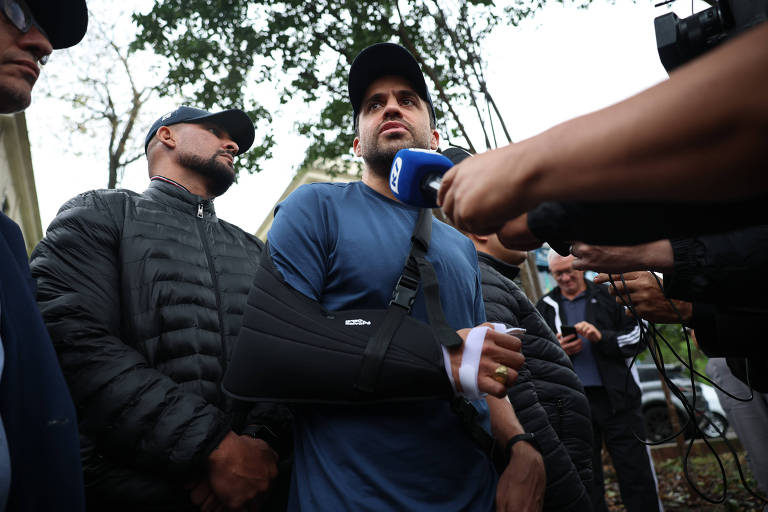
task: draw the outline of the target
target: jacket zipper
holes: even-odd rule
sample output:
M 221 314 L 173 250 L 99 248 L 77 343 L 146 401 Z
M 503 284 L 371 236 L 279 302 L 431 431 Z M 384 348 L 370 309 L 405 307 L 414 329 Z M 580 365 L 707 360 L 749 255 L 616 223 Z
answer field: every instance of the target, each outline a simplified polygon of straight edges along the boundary
M 561 432 L 562 425 L 563 421 L 563 415 L 564 404 L 562 399 L 557 399 L 556 404 L 556 408 L 558 416 L 558 425 L 557 429 L 555 429 L 558 434 L 562 433 Z
M 211 276 L 215 294 L 217 312 L 219 323 L 219 329 L 221 340 L 221 353 L 219 359 L 223 373 L 226 369 L 227 350 L 226 341 L 226 336 L 224 330 L 224 325 L 221 301 L 221 297 L 218 280 L 204 228 L 203 222 L 197 222 L 198 231 L 200 235 L 207 261 L 209 270 Z M 197 216 L 200 220 L 204 218 L 204 202 L 198 203 Z M 223 398 L 223 393 L 220 386 L 218 386 L 218 394 L 221 402 Z

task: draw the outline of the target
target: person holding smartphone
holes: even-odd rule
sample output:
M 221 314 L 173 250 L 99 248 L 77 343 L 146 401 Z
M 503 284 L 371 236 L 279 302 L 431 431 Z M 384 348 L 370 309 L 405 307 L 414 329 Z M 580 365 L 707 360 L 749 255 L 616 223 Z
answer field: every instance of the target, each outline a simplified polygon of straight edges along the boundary
M 594 511 L 606 511 L 601 451 L 605 441 L 616 471 L 623 503 L 629 512 L 660 510 L 654 472 L 647 448 L 638 440 L 645 437 L 641 410 L 640 389 L 629 373 L 628 363 L 633 356 L 645 349 L 646 343 L 635 320 L 625 314 L 622 306 L 617 304 L 606 288 L 585 280 L 583 271 L 573 268 L 574 256 L 562 257 L 552 250 L 548 259 L 550 271 L 558 286 L 538 302 L 537 308 L 556 335 L 561 347 L 570 357 L 590 404 L 593 433 L 593 485 L 590 493 Z

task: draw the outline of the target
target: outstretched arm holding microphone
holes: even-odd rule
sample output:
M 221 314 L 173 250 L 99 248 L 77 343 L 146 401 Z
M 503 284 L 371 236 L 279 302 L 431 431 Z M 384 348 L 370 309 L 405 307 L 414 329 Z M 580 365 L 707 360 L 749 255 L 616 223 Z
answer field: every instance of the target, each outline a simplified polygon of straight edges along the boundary
M 527 140 L 469 158 L 445 174 L 437 200 L 448 217 L 460 228 L 480 234 L 499 231 L 505 224 L 545 201 L 580 201 L 599 200 L 608 196 L 616 200 L 709 201 L 752 197 L 765 194 L 768 187 L 764 149 L 768 143 L 768 97 L 764 92 L 768 86 L 768 24 L 764 23 L 675 71 L 668 80 L 618 104 L 566 122 Z

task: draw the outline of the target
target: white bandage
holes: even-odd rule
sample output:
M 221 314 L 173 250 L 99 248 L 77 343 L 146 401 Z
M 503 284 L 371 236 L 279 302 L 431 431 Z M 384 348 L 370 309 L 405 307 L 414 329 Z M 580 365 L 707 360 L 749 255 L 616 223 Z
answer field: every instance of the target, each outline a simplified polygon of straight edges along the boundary
M 482 353 L 483 345 L 488 326 L 480 326 L 470 330 L 464 345 L 464 350 L 462 356 L 461 365 L 459 369 L 459 377 L 464 397 L 470 400 L 474 400 L 482 398 L 477 383 L 479 371 L 479 366 Z
M 470 400 L 475 400 L 483 398 L 486 394 L 480 392 L 478 385 L 479 366 L 486 333 L 489 328 L 486 326 L 479 326 L 470 330 L 465 342 L 461 363 L 459 370 L 459 378 L 463 392 L 457 393 L 449 355 L 445 347 L 442 347 L 445 367 L 450 382 L 454 392 Z M 515 331 L 515 328 L 507 329 L 504 324 L 492 323 L 494 330 L 501 332 Z M 524 333 L 525 329 L 517 329 L 516 332 L 510 332 L 511 335 L 518 335 Z

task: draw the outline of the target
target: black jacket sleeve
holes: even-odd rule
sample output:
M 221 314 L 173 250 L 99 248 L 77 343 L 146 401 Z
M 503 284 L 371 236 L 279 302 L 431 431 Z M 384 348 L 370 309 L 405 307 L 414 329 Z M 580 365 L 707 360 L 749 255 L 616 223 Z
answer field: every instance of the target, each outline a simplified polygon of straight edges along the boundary
M 593 349 L 611 358 L 622 360 L 637 355 L 647 347 L 647 341 L 635 317 L 625 315 L 625 309 L 602 289 L 596 296 L 603 314 L 607 315 L 611 318 L 596 322 L 602 336 L 601 341 L 592 344 Z
M 764 358 L 755 358 L 729 357 L 725 359 L 729 368 L 734 375 L 757 392 L 764 393 L 768 393 L 768 361 Z
M 587 490 L 592 485 L 591 454 L 592 433 L 588 402 L 570 361 L 541 316 L 527 298 L 511 280 L 505 279 L 491 268 L 486 255 L 480 254 L 484 304 L 488 321 L 523 327 L 527 332 L 522 337 L 522 350 L 526 359 L 517 380 L 508 395 L 519 420 L 527 432 L 534 432 L 541 449 L 547 476 L 547 484 L 543 510 L 572 511 L 592 510 Z
M 98 193 L 86 193 L 65 204 L 50 226 L 46 236 L 32 254 L 32 270 L 38 284 L 38 302 L 59 356 L 60 361 L 78 410 L 81 432 L 91 438 L 101 451 L 135 468 L 182 474 L 202 468 L 208 455 L 229 431 L 227 416 L 200 396 L 182 389 L 176 382 L 152 367 L 141 353 L 121 339 L 121 270 L 118 265 L 122 221 L 121 213 L 108 205 Z
M 623 202 L 546 202 L 528 212 L 528 228 L 540 240 L 549 242 L 553 247 L 575 240 L 598 245 L 631 245 L 669 238 L 682 238 L 704 233 L 718 233 L 760 224 L 768 224 L 768 211 L 764 208 L 765 198 L 744 201 L 715 203 Z
M 763 272 L 758 271 L 768 265 L 768 225 L 760 225 L 744 229 L 717 234 L 703 235 L 691 238 L 671 240 L 674 256 L 674 270 L 664 275 L 664 285 L 665 293 L 668 297 L 693 302 L 730 305 L 735 304 L 749 306 L 768 304 L 768 299 L 764 292 L 768 283 Z
M 768 360 L 768 348 L 760 335 L 766 328 L 766 319 L 768 319 L 768 307 L 745 307 L 707 304 L 694 302 L 691 324 L 695 331 L 697 340 L 703 351 L 710 357 L 725 357 L 729 356 L 759 358 Z

